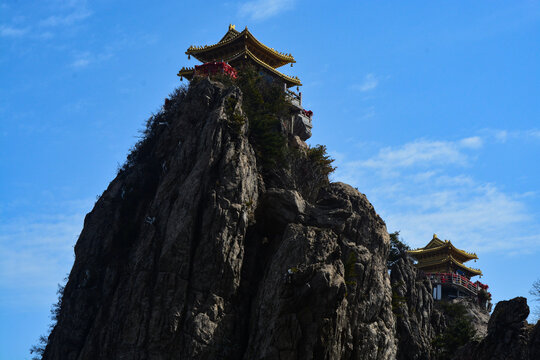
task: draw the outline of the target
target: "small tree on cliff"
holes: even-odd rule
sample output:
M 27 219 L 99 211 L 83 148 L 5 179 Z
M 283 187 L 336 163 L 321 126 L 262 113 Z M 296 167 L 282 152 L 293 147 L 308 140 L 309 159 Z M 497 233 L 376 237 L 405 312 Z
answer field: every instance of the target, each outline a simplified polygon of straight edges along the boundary
M 445 316 L 448 325 L 445 330 L 434 338 L 432 342 L 433 356 L 433 360 L 448 360 L 452 359 L 454 354 L 458 348 L 474 340 L 476 336 L 476 331 L 472 323 L 471 318 L 467 316 L 467 310 L 464 305 L 460 303 L 440 302 L 439 305 Z
M 393 265 L 400 259 L 406 256 L 407 251 L 411 248 L 399 238 L 399 230 L 389 234 L 390 238 L 390 248 L 387 260 L 387 268 L 390 269 L 392 265 Z

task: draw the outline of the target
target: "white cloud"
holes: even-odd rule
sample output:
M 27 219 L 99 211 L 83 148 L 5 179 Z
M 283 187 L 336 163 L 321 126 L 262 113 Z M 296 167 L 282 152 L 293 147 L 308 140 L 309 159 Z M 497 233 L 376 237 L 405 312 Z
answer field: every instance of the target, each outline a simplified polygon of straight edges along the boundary
M 351 87 L 355 90 L 358 90 L 362 92 L 367 92 L 373 90 L 377 87 L 379 83 L 379 79 L 373 74 L 369 72 L 364 78 L 363 82 L 359 84 L 354 85 Z
M 101 62 L 106 60 L 112 57 L 112 53 L 107 52 L 100 54 L 95 54 L 88 52 L 84 52 L 76 55 L 74 60 L 70 64 L 71 67 L 77 69 L 82 69 L 92 64 Z
M 504 143 L 507 141 L 508 137 L 508 131 L 504 130 L 499 130 L 494 133 L 494 136 L 497 141 Z
M 538 249 L 540 245 L 540 225 L 528 208 L 527 204 L 535 194 L 508 194 L 494 184 L 478 181 L 471 173 L 478 149 L 484 145 L 486 138 L 474 136 L 454 141 L 432 141 L 421 139 L 395 147 L 382 148 L 371 158 L 350 161 L 343 154 L 336 160 L 337 170 L 332 180 L 348 182 L 365 193 L 386 222 L 389 231 L 400 230 L 404 240 L 414 247 L 424 246 L 434 233 L 445 239 L 451 239 L 457 246 L 480 252 L 501 250 L 518 253 L 527 249 Z
M 255 0 L 244 3 L 240 6 L 239 11 L 239 15 L 249 17 L 253 20 L 262 20 L 271 17 L 289 9 L 293 8 L 295 4 L 295 0 Z
M 0 27 L 0 36 L 3 37 L 13 37 L 11 38 L 21 37 L 27 34 L 29 30 L 28 28 L 17 28 L 9 26 L 3 25 L 1 26 Z
M 398 148 L 387 147 L 380 150 L 376 156 L 366 160 L 348 163 L 349 166 L 376 169 L 387 172 L 396 171 L 402 168 L 417 166 L 426 166 L 434 164 L 443 165 L 455 164 L 460 165 L 465 165 L 468 160 L 468 156 L 462 149 L 473 149 L 482 146 L 482 140 L 476 137 L 472 137 L 453 142 L 447 141 L 418 140 L 406 144 Z
M 63 278 L 70 269 L 73 262 L 73 247 L 83 226 L 84 215 L 91 205 L 91 201 L 83 201 L 76 203 L 66 204 L 64 208 L 71 208 L 69 213 L 50 215 L 46 214 L 32 215 L 0 222 L 0 282 L 0 293 L 7 295 L 0 297 L 0 303 L 13 305 L 28 300 L 34 303 L 41 298 L 43 292 L 50 293 Z M 51 299 L 44 299 L 48 303 Z
M 84 8 L 81 8 L 72 13 L 65 15 L 55 15 L 51 16 L 40 22 L 40 26 L 48 27 L 67 26 L 72 25 L 87 18 L 92 15 L 92 12 Z
M 540 139 L 540 130 L 536 129 L 520 130 L 512 130 L 488 129 L 484 129 L 483 132 L 484 136 L 495 139 L 496 141 L 501 143 L 505 143 L 511 140 L 536 140 Z
M 483 143 L 483 139 L 478 136 L 475 136 L 471 137 L 465 138 L 460 141 L 460 145 L 463 147 L 467 148 L 476 149 L 482 147 Z
M 387 213 L 386 220 L 391 228 L 401 229 L 405 239 L 415 246 L 423 246 L 429 239 L 431 233 L 437 233 L 466 247 L 482 251 L 505 249 L 518 249 L 525 239 L 525 234 L 516 233 L 515 228 L 532 221 L 531 217 L 523 203 L 512 196 L 505 194 L 493 185 L 483 185 L 475 183 L 464 186 L 446 187 L 431 186 L 423 183 L 423 190 L 417 188 L 408 190 L 409 195 L 405 195 L 402 200 L 398 197 L 393 206 L 401 211 L 392 211 Z M 517 239 L 521 239 L 522 243 L 517 245 Z
M 83 68 L 89 65 L 91 61 L 90 60 L 89 58 L 80 58 L 75 60 L 71 63 L 71 67 L 78 69 Z
M 61 1 L 55 6 L 53 2 L 52 7 L 57 14 L 50 16 L 43 20 L 36 22 L 41 29 L 59 27 L 63 26 L 65 27 L 74 25 L 91 16 L 92 12 L 86 8 L 86 1 L 76 1 Z M 37 31 L 36 27 L 34 23 L 28 23 L 25 27 L 10 25 L 0 25 L 0 37 L 19 38 L 28 35 L 32 38 L 37 39 L 50 39 L 55 35 L 49 31 Z M 22 16 L 16 16 L 11 19 L 11 24 L 19 24 L 31 21 Z
M 540 130 L 529 130 L 528 133 L 528 135 L 534 138 L 540 139 Z

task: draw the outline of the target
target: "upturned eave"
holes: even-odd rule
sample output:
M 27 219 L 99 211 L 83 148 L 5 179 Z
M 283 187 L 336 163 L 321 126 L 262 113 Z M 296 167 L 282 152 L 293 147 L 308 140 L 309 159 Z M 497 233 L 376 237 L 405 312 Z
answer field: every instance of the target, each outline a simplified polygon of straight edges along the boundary
M 428 260 L 422 261 L 416 264 L 417 268 L 424 270 L 425 269 L 434 267 L 445 264 L 450 262 L 454 264 L 470 274 L 471 276 L 482 275 L 481 269 L 476 269 L 468 267 L 463 264 L 450 255 L 449 256 Z
M 231 64 L 235 62 L 235 60 L 239 59 L 246 56 L 250 58 L 253 62 L 260 66 L 269 72 L 272 73 L 282 79 L 287 85 L 287 87 L 296 86 L 301 86 L 302 84 L 299 78 L 286 75 L 265 63 L 265 62 L 256 57 L 253 53 L 246 49 L 243 50 L 226 61 Z
M 242 32 L 238 32 L 234 28 L 229 30 L 221 40 L 217 43 L 212 45 L 196 46 L 190 46 L 185 53 L 204 63 L 217 60 L 215 57 L 217 53 L 225 49 L 234 45 L 239 48 L 243 47 L 249 49 L 251 46 L 253 51 L 259 52 L 264 55 L 266 63 L 273 68 L 277 68 L 287 64 L 296 62 L 292 55 L 279 52 L 276 50 L 267 46 L 254 37 L 252 33 L 246 27 Z M 243 43 L 244 44 L 236 44 L 234 43 Z

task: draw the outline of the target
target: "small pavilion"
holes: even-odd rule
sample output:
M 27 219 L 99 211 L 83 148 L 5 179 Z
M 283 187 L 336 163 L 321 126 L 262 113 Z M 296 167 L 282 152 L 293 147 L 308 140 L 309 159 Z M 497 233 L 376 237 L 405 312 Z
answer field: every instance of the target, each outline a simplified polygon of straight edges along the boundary
M 268 79 L 281 83 L 287 88 L 294 86 L 302 86 L 301 81 L 296 77 L 287 76 L 276 69 L 279 67 L 297 62 L 291 54 L 285 54 L 267 46 L 261 42 L 246 28 L 240 32 L 236 30 L 234 25 L 229 25 L 229 29 L 226 33 L 216 44 L 200 46 L 190 46 L 185 53 L 187 54 L 189 58 L 193 57 L 204 64 L 190 68 L 182 68 L 177 75 L 181 77 L 190 80 L 193 76 L 202 72 L 207 73 L 206 69 L 210 66 L 221 69 L 225 72 L 230 72 L 228 67 L 237 68 L 244 64 L 252 64 L 261 71 Z
M 469 296 L 476 296 L 485 285 L 479 282 L 472 282 L 471 278 L 475 276 L 481 276 L 482 272 L 478 269 L 471 268 L 465 265 L 465 262 L 478 259 L 477 255 L 457 248 L 448 240 L 440 240 L 435 233 L 432 239 L 425 247 L 408 251 L 408 253 L 413 259 L 417 260 L 416 267 L 424 272 L 432 282 L 433 286 L 433 297 L 437 300 Z
M 296 62 L 293 56 L 289 53 L 280 52 L 262 43 L 246 28 L 240 32 L 231 24 L 223 37 L 216 43 L 212 45 L 196 46 L 190 46 L 185 53 L 189 59 L 193 57 L 203 63 L 190 68 L 183 67 L 177 74 L 181 80 L 185 78 L 191 80 L 196 76 L 211 76 L 220 74 L 236 78 L 238 69 L 245 65 L 254 66 L 262 77 L 270 83 L 282 86 L 285 93 L 285 97 L 292 106 L 290 118 L 281 120 L 285 131 L 300 138 L 303 142 L 311 137 L 312 121 L 313 112 L 302 108 L 302 93 L 290 90 L 293 85 L 297 87 L 303 85 L 297 76 L 288 76 L 277 70 L 278 68 L 288 64 L 292 66 Z

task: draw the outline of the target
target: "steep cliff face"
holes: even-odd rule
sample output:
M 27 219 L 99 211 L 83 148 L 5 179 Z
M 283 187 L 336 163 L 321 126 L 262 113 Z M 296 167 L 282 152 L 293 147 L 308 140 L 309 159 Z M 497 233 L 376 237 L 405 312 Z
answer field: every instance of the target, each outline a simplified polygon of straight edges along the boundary
M 526 319 L 529 314 L 529 309 L 526 299 L 522 297 L 518 297 L 508 301 L 502 301 L 497 304 L 490 319 L 488 324 L 487 335 L 483 340 L 469 343 L 458 351 L 454 359 L 473 360 L 535 360 L 540 358 L 540 321 L 534 326 L 528 324 Z
M 400 360 L 430 359 L 431 349 L 431 343 L 436 334 L 436 332 L 431 322 L 441 323 L 441 317 L 439 313 L 434 313 L 434 301 L 432 295 L 432 287 L 430 282 L 426 277 L 421 275 L 408 258 L 402 258 L 391 268 L 391 280 L 393 295 L 393 308 L 396 318 L 396 332 L 398 340 L 398 348 L 397 359 Z M 439 324 L 439 328 L 444 327 Z
M 391 271 L 391 280 L 393 295 L 392 309 L 395 315 L 396 327 L 396 334 L 398 342 L 397 360 L 403 360 L 418 359 L 425 360 L 441 358 L 440 353 L 446 350 L 437 348 L 434 340 L 444 334 L 447 329 L 456 321 L 456 316 L 462 315 L 472 327 L 476 333 L 476 337 L 481 339 L 486 336 L 488 322 L 490 317 L 488 312 L 480 307 L 474 300 L 465 298 L 454 300 L 450 302 L 444 302 L 434 301 L 432 294 L 432 286 L 430 282 L 414 265 L 408 257 L 404 257 L 393 265 Z
M 204 80 L 170 100 L 149 126 L 147 140 L 139 145 L 88 215 L 75 249 L 76 259 L 63 295 L 57 324 L 50 335 L 44 359 L 340 359 L 394 359 L 396 351 L 390 283 L 385 264 L 389 243 L 385 226 L 364 195 L 347 185 L 339 183 L 329 184 L 311 198 L 304 198 L 305 190 L 271 181 L 261 175 L 260 160 L 247 134 L 251 125 L 242 112 L 243 94 L 238 88 Z

